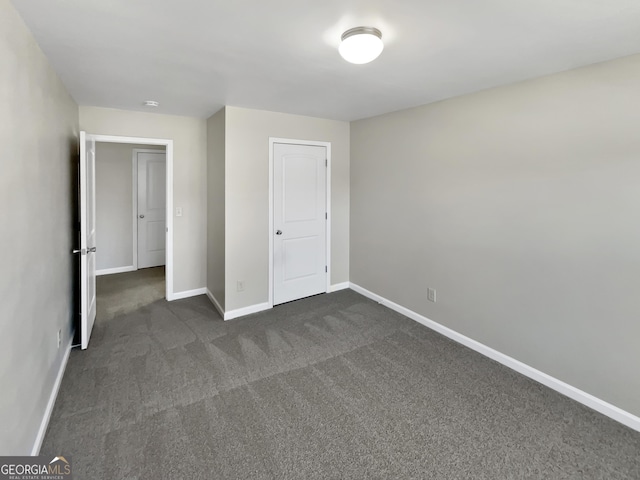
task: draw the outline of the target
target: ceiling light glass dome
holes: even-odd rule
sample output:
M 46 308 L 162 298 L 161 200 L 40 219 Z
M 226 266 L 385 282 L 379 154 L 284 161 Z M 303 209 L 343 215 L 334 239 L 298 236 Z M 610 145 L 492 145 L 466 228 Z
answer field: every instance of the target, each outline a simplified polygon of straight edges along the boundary
M 363 64 L 371 62 L 380 55 L 384 47 L 380 30 L 372 27 L 357 27 L 346 31 L 342 36 L 342 41 L 339 48 L 339 53 L 346 61 L 356 64 Z

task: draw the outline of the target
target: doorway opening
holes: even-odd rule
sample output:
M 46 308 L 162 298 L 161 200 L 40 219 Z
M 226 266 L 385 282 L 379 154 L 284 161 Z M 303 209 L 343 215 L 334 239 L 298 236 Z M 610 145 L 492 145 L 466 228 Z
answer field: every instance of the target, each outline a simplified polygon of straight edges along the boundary
M 97 321 L 108 320 L 118 315 L 127 313 L 166 297 L 165 271 L 166 261 L 166 146 L 96 141 L 95 147 L 96 243 Z
M 125 137 L 105 135 L 92 135 L 96 143 L 96 232 L 97 320 L 108 319 L 161 299 L 173 300 L 173 141 L 161 139 Z
M 154 234 L 150 250 L 157 252 L 164 246 L 164 263 L 165 281 L 164 296 L 168 301 L 173 299 L 173 140 L 164 139 L 92 134 L 91 136 L 96 143 L 96 190 L 106 190 L 110 187 L 114 188 L 121 196 L 111 194 L 104 198 L 103 206 L 96 205 L 97 234 L 96 271 L 97 275 L 104 275 L 138 271 L 140 258 L 138 252 L 139 222 L 144 223 L 145 234 L 150 232 Z M 146 178 L 140 178 L 139 163 L 153 164 L 146 172 L 160 182 L 153 183 L 151 192 L 147 191 L 146 200 L 151 202 L 154 216 L 151 222 L 143 222 L 148 218 L 146 212 L 138 211 L 140 200 L 139 181 Z M 114 240 L 115 245 L 109 245 L 107 250 L 108 254 L 100 256 L 102 249 L 101 244 L 106 246 Z M 159 210 L 164 210 L 164 222 L 156 222 Z M 143 268 L 161 265 L 151 263 L 143 263 Z M 164 208 L 158 209 L 158 201 L 164 201 Z M 113 232 L 110 226 L 124 230 L 120 232 Z M 164 228 L 164 239 L 160 239 L 161 234 Z M 118 205 L 109 205 L 114 201 Z

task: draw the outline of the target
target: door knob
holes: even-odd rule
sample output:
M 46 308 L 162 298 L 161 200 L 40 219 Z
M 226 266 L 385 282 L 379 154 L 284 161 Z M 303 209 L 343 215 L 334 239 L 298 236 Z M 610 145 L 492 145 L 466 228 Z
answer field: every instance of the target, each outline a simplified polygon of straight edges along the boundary
M 283 232 L 281 230 L 277 230 L 276 233 L 276 235 L 282 235 Z
M 139 218 L 143 219 L 141 218 L 144 218 L 144 214 L 140 214 L 139 217 Z

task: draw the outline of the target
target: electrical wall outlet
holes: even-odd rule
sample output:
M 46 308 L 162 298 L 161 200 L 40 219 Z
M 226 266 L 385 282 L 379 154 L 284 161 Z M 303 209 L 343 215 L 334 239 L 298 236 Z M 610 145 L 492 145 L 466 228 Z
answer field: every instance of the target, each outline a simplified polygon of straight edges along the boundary
M 428 292 L 427 296 L 428 300 L 435 303 L 436 301 L 436 290 L 431 288 L 428 288 Z
M 237 283 L 237 291 L 240 292 L 244 291 L 245 289 L 245 284 L 244 280 L 238 280 Z
M 62 337 L 61 330 L 58 330 L 57 337 L 57 343 L 58 349 L 59 349 L 61 345 Z

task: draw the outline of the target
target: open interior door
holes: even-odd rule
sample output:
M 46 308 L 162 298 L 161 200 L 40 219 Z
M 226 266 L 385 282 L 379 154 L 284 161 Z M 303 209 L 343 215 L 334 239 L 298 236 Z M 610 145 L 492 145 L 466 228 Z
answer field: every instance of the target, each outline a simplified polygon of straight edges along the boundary
M 83 350 L 87 348 L 96 316 L 96 265 L 95 190 L 95 140 L 85 132 L 80 131 L 80 164 L 79 168 L 80 182 L 80 252 L 81 256 L 80 263 L 80 288 L 81 320 L 80 324 L 81 334 L 81 346 Z

